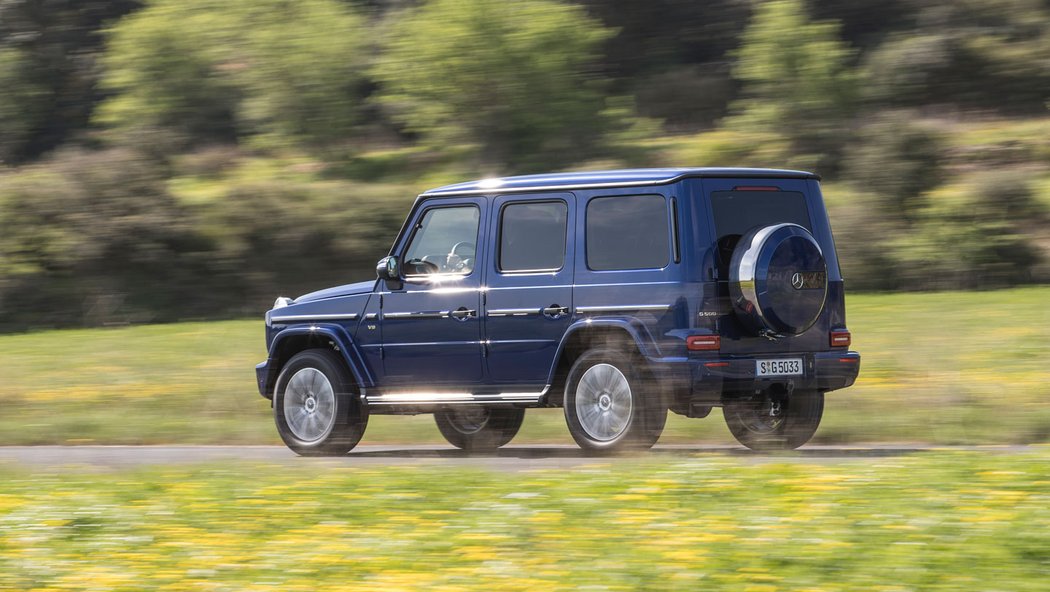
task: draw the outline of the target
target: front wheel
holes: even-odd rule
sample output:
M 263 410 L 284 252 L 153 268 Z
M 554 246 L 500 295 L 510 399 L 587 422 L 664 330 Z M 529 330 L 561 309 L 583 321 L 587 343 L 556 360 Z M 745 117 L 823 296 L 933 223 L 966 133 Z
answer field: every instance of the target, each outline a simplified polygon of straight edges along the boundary
M 630 448 L 650 448 L 655 444 L 663 430 L 667 415 L 667 407 L 660 399 L 657 393 L 646 393 L 637 361 L 621 351 L 610 349 L 592 349 L 580 356 L 569 371 L 564 398 L 564 412 L 570 433 L 580 447 L 588 450 L 609 452 Z
M 274 418 L 280 436 L 287 446 L 299 455 L 310 456 L 343 455 L 352 449 L 360 440 L 367 424 L 367 416 L 354 396 L 352 380 L 342 360 L 331 350 L 311 348 L 292 357 L 282 370 L 277 381 L 274 396 Z
M 725 402 L 723 410 L 727 425 L 734 437 L 744 446 L 757 451 L 793 450 L 808 442 L 819 426 L 824 406 L 824 396 L 822 392 L 811 390 L 795 391 L 790 394 L 774 394 L 767 391 L 751 397 L 742 397 Z
M 517 408 L 489 408 L 471 405 L 440 410 L 434 414 L 435 421 L 440 432 L 449 443 L 459 448 L 470 451 L 494 450 L 510 442 L 520 429 L 524 418 L 525 410 Z

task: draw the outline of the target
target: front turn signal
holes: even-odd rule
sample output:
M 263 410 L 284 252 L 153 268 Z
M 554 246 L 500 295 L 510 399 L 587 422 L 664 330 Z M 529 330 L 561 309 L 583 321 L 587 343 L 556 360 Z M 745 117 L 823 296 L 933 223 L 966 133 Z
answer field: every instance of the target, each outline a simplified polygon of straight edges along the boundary
M 830 347 L 847 347 L 851 345 L 851 333 L 847 330 L 830 331 Z

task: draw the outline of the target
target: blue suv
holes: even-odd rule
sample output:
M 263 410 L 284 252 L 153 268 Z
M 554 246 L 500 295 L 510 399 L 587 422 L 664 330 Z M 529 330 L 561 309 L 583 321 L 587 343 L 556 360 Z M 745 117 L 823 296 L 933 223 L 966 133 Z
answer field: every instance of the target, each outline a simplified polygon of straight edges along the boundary
M 537 175 L 484 180 L 435 188 L 419 196 L 387 256 L 378 263 L 376 280 L 334 287 L 291 299 L 279 298 L 266 316 L 267 360 L 256 367 L 259 392 L 271 400 L 278 432 L 289 448 L 303 455 L 344 454 L 359 442 L 370 415 L 433 413 L 441 433 L 452 445 L 469 450 L 493 449 L 508 443 L 520 428 L 527 408 L 562 407 L 571 436 L 584 449 L 603 451 L 650 447 L 658 440 L 669 412 L 700 419 L 719 406 L 734 437 L 752 450 L 793 449 L 809 441 L 821 421 L 825 393 L 852 385 L 860 367 L 845 320 L 843 283 L 817 175 L 784 169 L 682 168 Z

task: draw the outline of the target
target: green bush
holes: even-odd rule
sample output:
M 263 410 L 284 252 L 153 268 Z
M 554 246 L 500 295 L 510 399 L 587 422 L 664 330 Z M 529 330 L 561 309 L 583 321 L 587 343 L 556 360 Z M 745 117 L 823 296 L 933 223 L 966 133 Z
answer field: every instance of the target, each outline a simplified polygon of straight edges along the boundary
M 825 174 L 834 174 L 847 137 L 855 104 L 856 76 L 851 67 L 854 51 L 839 39 L 839 25 L 834 22 L 810 22 L 802 0 L 772 0 L 758 5 L 750 23 L 741 38 L 742 44 L 735 54 L 734 76 L 742 85 L 742 98 L 733 104 L 734 114 L 726 122 L 729 127 L 741 130 L 783 134 L 790 140 L 792 153 L 813 160 L 815 169 Z
M 776 133 L 722 129 L 681 139 L 668 152 L 667 158 L 671 164 L 681 166 L 722 166 L 767 167 L 803 166 L 803 162 L 792 158 L 789 139 Z
M 1008 113 L 1043 113 L 1050 96 L 1050 68 L 1047 57 L 1050 46 L 1050 12 L 1044 2 L 1037 0 L 954 0 L 950 2 L 929 2 L 917 15 L 920 26 L 910 31 L 894 33 L 865 58 L 865 95 L 869 102 L 885 106 L 952 105 L 993 110 Z
M 929 205 L 920 212 L 917 221 L 906 234 L 899 235 L 893 242 L 896 258 L 901 263 L 902 287 L 914 289 L 979 288 L 983 289 L 1049 280 L 1035 275 L 1043 255 L 1033 240 L 1033 228 L 1045 227 L 1050 220 L 1033 196 L 1030 170 L 980 173 L 958 183 L 944 186 L 932 191 L 927 197 Z
M 605 97 L 600 78 L 594 74 L 600 46 L 613 33 L 588 16 L 579 6 L 546 0 L 481 0 L 465 3 L 454 0 L 430 0 L 396 17 L 386 34 L 383 51 L 373 72 L 380 83 L 379 100 L 389 114 L 412 132 L 419 133 L 430 146 L 441 151 L 450 146 L 470 145 L 475 148 L 475 158 L 491 169 L 534 170 L 567 166 L 601 150 L 602 133 L 615 122 L 605 118 Z
M 103 83 L 114 95 L 100 107 L 97 121 L 124 130 L 159 128 L 175 130 L 192 143 L 222 142 L 250 136 L 263 136 L 267 145 L 301 141 L 310 146 L 326 146 L 346 142 L 354 129 L 361 92 L 358 88 L 362 68 L 363 22 L 346 4 L 330 0 L 302 0 L 290 3 L 279 0 L 218 2 L 214 0 L 161 0 L 120 21 L 110 34 Z
M 329 286 L 374 278 L 375 262 L 386 254 L 414 197 L 412 192 L 400 186 L 359 185 L 342 181 L 294 182 L 277 179 L 232 183 L 222 189 L 221 198 L 197 206 L 194 211 L 201 224 L 197 229 L 215 247 L 210 264 L 236 288 L 232 293 L 223 285 L 214 287 L 230 296 L 224 309 L 230 314 L 254 315 L 266 310 L 277 295 L 294 296 Z
M 883 215 L 876 195 L 856 190 L 849 185 L 839 184 L 826 184 L 823 188 L 830 221 L 836 240 L 836 249 L 842 273 L 849 291 L 891 291 L 901 288 L 903 280 L 892 242 L 897 237 L 907 233 L 906 227 L 897 219 Z
M 922 195 L 943 183 L 946 176 L 944 157 L 946 151 L 944 139 L 936 131 L 913 122 L 905 113 L 888 113 L 875 118 L 858 133 L 847 154 L 844 177 L 853 185 L 871 194 L 881 216 L 885 216 L 906 221 L 911 220 L 922 206 Z
M 185 313 L 205 266 L 201 256 L 211 248 L 194 233 L 192 222 L 164 188 L 165 167 L 127 149 L 102 152 L 65 151 L 46 162 L 0 178 L 0 244 L 0 326 L 8 329 L 35 326 L 58 326 L 163 320 Z
M 29 66 L 19 50 L 0 47 L 0 165 L 20 159 L 27 144 L 31 141 L 34 131 L 41 123 L 41 100 L 45 91 L 25 74 Z

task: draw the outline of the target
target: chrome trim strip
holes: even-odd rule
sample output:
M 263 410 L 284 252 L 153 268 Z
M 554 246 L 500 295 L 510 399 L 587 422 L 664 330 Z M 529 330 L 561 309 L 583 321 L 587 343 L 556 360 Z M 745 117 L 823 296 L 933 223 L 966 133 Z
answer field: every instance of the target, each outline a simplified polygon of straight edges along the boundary
M 540 315 L 540 308 L 527 308 L 513 309 L 507 308 L 509 309 L 491 309 L 487 312 L 487 316 L 494 317 L 517 316 L 521 316 Z
M 383 313 L 383 318 L 398 319 L 410 319 L 414 320 L 444 318 L 449 316 L 450 311 L 426 311 L 404 312 L 397 312 Z
M 310 320 L 355 320 L 359 315 L 355 313 L 349 313 L 347 314 L 310 314 L 290 315 L 272 316 L 270 321 L 275 322 L 303 321 Z
M 408 346 L 412 347 L 423 346 L 441 346 L 446 347 L 451 346 L 474 345 L 480 345 L 482 341 L 445 341 L 443 342 L 414 342 L 392 343 L 383 343 L 382 347 L 404 347 Z
M 580 306 L 576 307 L 576 313 L 582 313 L 605 312 L 622 312 L 645 311 L 664 311 L 672 309 L 672 305 L 668 304 L 660 304 L 656 305 L 621 305 L 599 306 Z
M 550 390 L 550 385 L 546 385 L 542 391 L 529 393 L 504 393 L 478 394 L 463 392 L 409 392 L 387 393 L 370 396 L 366 394 L 365 399 L 369 405 L 436 405 L 496 403 L 536 403 Z
M 378 319 L 378 314 L 376 313 L 369 313 L 365 315 L 365 320 L 374 320 Z

